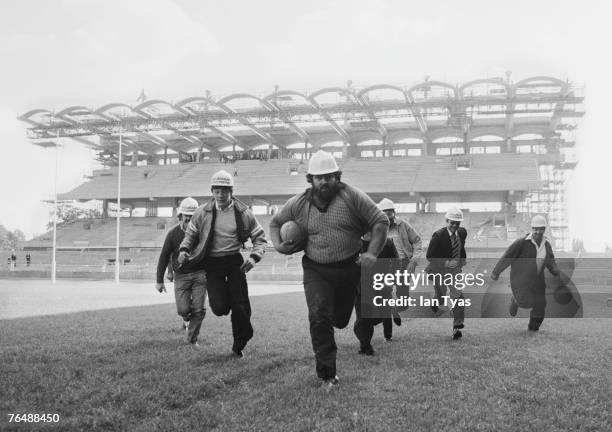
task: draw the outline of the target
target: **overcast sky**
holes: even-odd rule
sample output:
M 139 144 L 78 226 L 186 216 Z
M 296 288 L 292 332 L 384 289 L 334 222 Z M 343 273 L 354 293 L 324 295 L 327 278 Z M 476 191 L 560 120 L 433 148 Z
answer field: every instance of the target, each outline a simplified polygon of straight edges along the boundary
M 49 208 L 40 202 L 53 196 L 54 152 L 31 145 L 26 139 L 26 125 L 15 118 L 33 108 L 59 110 L 75 104 L 95 108 L 112 101 L 134 104 L 143 87 L 148 97 L 176 101 L 210 91 L 218 97 L 237 92 L 270 93 L 277 84 L 283 89 L 314 90 L 326 86 L 344 85 L 349 78 L 358 87 L 382 83 L 404 85 L 422 81 L 424 77 L 456 83 L 487 77 L 501 77 L 510 69 L 514 82 L 534 75 L 550 75 L 586 86 L 586 115 L 580 122 L 577 138 L 580 163 L 571 180 L 569 210 L 572 236 L 584 238 L 588 249 L 595 250 L 612 243 L 612 232 L 599 222 L 612 216 L 608 185 L 612 185 L 610 140 L 612 91 L 610 87 L 611 56 L 608 44 L 612 37 L 610 8 L 605 1 L 440 1 L 436 2 L 351 0 L 327 1 L 147 0 L 2 0 L 0 7 L 0 144 L 4 152 L 0 162 L 0 223 L 11 229 L 19 228 L 29 236 L 44 231 Z M 93 153 L 69 141 L 60 152 L 59 191 L 66 192 L 84 180 L 83 175 L 91 172 Z

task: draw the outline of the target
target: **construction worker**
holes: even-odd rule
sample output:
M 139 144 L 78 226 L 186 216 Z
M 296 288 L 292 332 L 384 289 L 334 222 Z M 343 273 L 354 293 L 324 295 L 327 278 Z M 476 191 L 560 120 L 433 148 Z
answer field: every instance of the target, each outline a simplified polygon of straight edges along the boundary
M 414 273 L 418 260 L 422 255 L 423 250 L 422 245 L 422 240 L 420 236 L 408 222 L 396 216 L 395 204 L 389 198 L 383 198 L 378 205 L 379 209 L 384 212 L 390 222 L 388 237 L 392 239 L 397 250 L 398 254 L 398 258 L 404 262 L 409 273 Z
M 544 236 L 547 224 L 544 216 L 536 215 L 531 219 L 531 233 L 522 238 L 518 239 L 510 245 L 491 273 L 491 280 L 498 280 L 499 276 L 507 267 L 511 265 L 511 275 L 510 273 L 512 296 L 509 310 L 510 316 L 516 316 L 519 307 L 531 308 L 528 330 L 533 332 L 538 331 L 544 319 L 546 305 L 544 268 L 548 268 L 553 275 L 559 276 L 560 272 L 555 260 L 551 244 Z
M 388 234 L 388 238 L 393 244 L 397 253 L 397 257 L 400 261 L 399 266 L 402 270 L 406 270 L 410 273 L 414 273 L 417 265 L 418 260 L 421 256 L 423 251 L 421 237 L 408 222 L 396 216 L 395 204 L 389 198 L 384 198 L 378 203 L 378 208 L 385 213 L 390 222 Z M 383 331 L 385 340 L 392 341 L 392 322 L 391 318 L 383 318 Z M 401 319 L 398 315 L 394 314 L 394 319 L 397 325 L 401 325 Z M 398 292 L 396 296 L 409 295 L 409 292 Z
M 360 302 L 356 300 L 360 286 L 361 266 L 372 268 L 385 243 L 389 221 L 364 192 L 341 182 L 341 172 L 333 156 L 326 151 L 317 151 L 310 159 L 306 178 L 311 187 L 288 200 L 284 207 L 272 218 L 270 225 L 270 235 L 276 249 L 283 254 L 292 254 L 304 247 L 305 254 L 302 260 L 303 270 L 303 281 L 308 309 L 311 339 L 316 361 L 316 373 L 328 389 L 340 383 L 336 373 L 336 358 L 337 348 L 334 337 L 334 328 L 345 328 L 349 322 L 353 307 L 357 305 L 357 315 L 360 316 Z M 281 241 L 280 226 L 289 221 L 295 221 L 308 237 L 303 245 L 296 244 L 290 240 Z M 368 232 L 372 232 L 372 238 L 366 251 L 360 255 L 361 237 Z M 374 354 L 369 341 L 360 347 L 362 353 Z M 361 335 L 361 328 L 356 332 Z
M 194 261 L 180 266 L 178 262 L 179 248 L 183 240 L 189 223 L 198 206 L 198 202 L 194 199 L 189 197 L 181 201 L 177 214 L 179 223 L 171 229 L 167 234 L 158 260 L 156 288 L 160 293 L 166 292 L 164 281 L 164 273 L 168 267 L 169 280 L 174 279 L 174 287 L 177 312 L 183 319 L 187 335 L 187 341 L 195 346 L 199 346 L 197 340 L 205 313 L 206 285 L 206 275 L 200 264 Z
M 461 273 L 466 261 L 466 256 L 465 244 L 467 236 L 467 230 L 459 225 L 463 220 L 463 212 L 454 206 L 445 213 L 446 226 L 434 232 L 427 250 L 426 257 L 429 262 L 426 271 L 430 278 L 434 279 L 435 296 L 432 300 L 431 308 L 436 314 L 440 305 L 445 304 L 443 296 L 449 295 L 451 299 L 456 300 L 455 305 L 451 309 L 453 317 L 453 339 L 458 340 L 463 336 L 461 331 L 464 327 L 464 311 L 465 305 L 463 291 L 456 288 L 453 283 L 446 283 L 449 274 L 452 278 Z
M 253 336 L 253 328 L 250 321 L 251 312 L 246 275 L 263 256 L 267 242 L 263 229 L 247 205 L 233 196 L 234 177 L 223 169 L 212 175 L 211 184 L 212 199 L 198 208 L 193 216 L 180 246 L 179 263 L 185 265 L 194 261 L 200 263 L 206 271 L 209 302 L 212 312 L 218 316 L 231 314 L 233 338 L 232 353 L 242 359 L 244 347 Z M 253 242 L 249 257 L 245 260 L 240 252 L 248 238 Z

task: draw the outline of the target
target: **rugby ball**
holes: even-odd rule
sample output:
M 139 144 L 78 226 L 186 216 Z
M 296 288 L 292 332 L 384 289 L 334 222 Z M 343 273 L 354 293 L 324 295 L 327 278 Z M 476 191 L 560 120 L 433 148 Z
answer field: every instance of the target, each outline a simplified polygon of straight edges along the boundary
M 565 305 L 571 302 L 573 298 L 573 296 L 571 292 L 567 286 L 563 285 L 562 285 L 558 287 L 557 287 L 554 292 L 554 298 L 556 302 L 560 304 Z
M 301 245 L 305 241 L 305 237 L 304 233 L 299 225 L 294 221 L 288 221 L 281 226 L 280 231 L 281 241 L 286 242 L 284 241 L 292 240 L 294 245 Z

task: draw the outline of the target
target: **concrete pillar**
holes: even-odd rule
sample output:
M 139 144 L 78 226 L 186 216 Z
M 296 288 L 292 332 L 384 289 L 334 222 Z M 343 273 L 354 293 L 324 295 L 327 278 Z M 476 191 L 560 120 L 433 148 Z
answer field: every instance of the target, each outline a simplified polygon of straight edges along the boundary
M 430 156 L 435 155 L 435 150 L 430 138 L 428 137 L 427 137 L 423 139 L 422 150 L 422 155 L 426 155 Z

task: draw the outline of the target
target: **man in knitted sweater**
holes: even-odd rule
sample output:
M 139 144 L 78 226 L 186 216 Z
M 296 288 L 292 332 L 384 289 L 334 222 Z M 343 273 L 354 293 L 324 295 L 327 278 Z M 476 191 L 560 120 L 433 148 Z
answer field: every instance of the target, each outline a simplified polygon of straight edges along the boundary
M 184 326 L 187 331 L 187 341 L 195 346 L 199 346 L 197 340 L 205 313 L 206 285 L 206 275 L 201 266 L 195 261 L 179 267 L 178 260 L 180 243 L 184 240 L 185 231 L 192 217 L 198 206 L 198 202 L 189 196 L 181 202 L 178 213 L 179 224 L 172 228 L 167 234 L 158 260 L 156 280 L 156 289 L 161 293 L 166 291 L 164 283 L 164 272 L 168 267 L 168 273 L 173 275 L 177 313 L 184 319 Z
M 246 275 L 262 257 L 267 243 L 263 229 L 247 205 L 233 197 L 234 178 L 230 173 L 222 170 L 212 175 L 211 190 L 213 198 L 196 210 L 187 228 L 184 239 L 180 246 L 179 263 L 185 265 L 194 261 L 202 264 L 206 274 L 210 308 L 216 316 L 231 314 L 233 340 L 232 353 L 242 359 L 244 347 L 253 336 L 253 328 L 250 321 L 251 312 Z M 250 239 L 253 245 L 248 258 L 245 260 L 240 252 L 245 242 Z
M 358 319 L 360 302 L 355 300 L 358 294 L 361 273 L 360 266 L 371 268 L 385 243 L 389 221 L 364 192 L 341 182 L 341 171 L 330 153 L 319 151 L 310 158 L 307 179 L 312 186 L 304 192 L 289 199 L 285 205 L 272 219 L 270 226 L 270 235 L 276 249 L 281 253 L 291 254 L 304 248 L 305 254 L 302 260 L 304 289 L 309 313 L 310 331 L 313 349 L 315 354 L 317 375 L 329 389 L 339 383 L 336 373 L 336 358 L 337 348 L 334 337 L 334 328 L 345 328 L 349 322 L 353 307 L 357 307 Z M 280 235 L 280 226 L 289 221 L 295 221 L 307 236 L 306 243 L 301 245 L 293 244 L 290 240 L 282 241 Z M 359 256 L 362 235 L 371 231 L 373 236 L 367 250 Z M 368 341 L 368 346 L 361 346 L 362 350 L 373 350 Z

